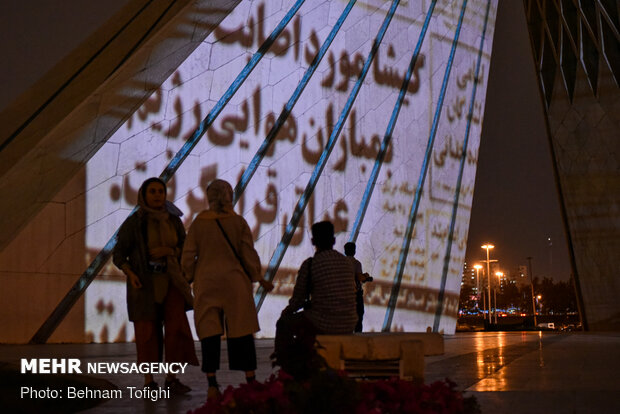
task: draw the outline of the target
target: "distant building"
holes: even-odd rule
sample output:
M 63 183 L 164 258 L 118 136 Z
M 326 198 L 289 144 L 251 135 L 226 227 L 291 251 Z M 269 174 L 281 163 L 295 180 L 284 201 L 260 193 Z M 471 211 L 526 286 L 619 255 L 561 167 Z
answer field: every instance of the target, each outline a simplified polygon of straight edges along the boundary
M 463 267 L 463 271 L 461 277 L 461 290 L 463 290 L 463 288 L 467 288 L 475 290 L 476 289 L 475 270 L 476 269 L 471 269 L 467 266 L 466 262 Z

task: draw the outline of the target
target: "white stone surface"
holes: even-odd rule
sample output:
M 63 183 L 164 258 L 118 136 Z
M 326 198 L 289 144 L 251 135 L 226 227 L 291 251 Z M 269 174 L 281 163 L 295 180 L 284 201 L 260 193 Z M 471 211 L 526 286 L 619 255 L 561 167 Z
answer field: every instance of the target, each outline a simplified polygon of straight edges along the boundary
M 127 119 L 86 165 L 86 184 L 70 200 L 84 193 L 84 256 L 90 260 L 108 240 L 135 204 L 137 188 L 147 177 L 158 176 L 212 108 L 292 3 L 247 0 L 242 2 L 220 25 L 163 83 L 134 114 L 120 111 L 129 107 L 124 96 L 105 96 L 106 107 L 117 101 L 119 113 L 104 115 Z M 486 2 L 469 0 L 430 159 L 402 281 L 393 330 L 423 331 L 433 323 L 445 260 L 448 264 L 445 313 L 439 329 L 454 333 L 460 276 L 464 253 L 491 49 L 496 0 L 492 4 L 482 57 L 482 70 L 476 98 L 480 117 L 472 125 L 456 225 L 450 257 L 444 259 L 458 169 L 458 144 L 463 142 L 473 82 L 468 81 L 477 58 Z M 290 294 L 293 275 L 302 261 L 313 253 L 309 229 L 312 222 L 329 218 L 336 224 L 336 249 L 341 250 L 348 239 L 412 53 L 424 21 L 427 2 L 411 1 L 400 4 L 353 106 L 342 125 L 341 132 L 281 264 L 281 275 L 276 275 L 276 293 L 268 295 L 259 313 L 261 336 L 273 336 L 273 325 Z M 347 101 L 391 2 L 368 1 L 357 3 L 294 108 L 289 121 L 252 179 L 236 209 L 243 213 L 255 235 L 257 249 L 264 267 L 268 264 Z M 346 3 L 341 1 L 307 1 L 205 134 L 169 183 L 169 195 L 185 213 L 185 224 L 206 205 L 203 188 L 215 177 L 228 179 L 234 186 L 254 155 Z M 422 170 L 425 153 L 462 1 L 447 1 L 438 3 L 418 59 L 418 65 L 394 130 L 390 151 L 382 166 L 357 240 L 359 260 L 376 281 L 366 285 L 368 313 L 364 329 L 380 331 L 394 278 L 411 206 Z M 120 311 L 107 323 L 93 310 L 100 301 L 122 308 L 123 277 L 111 266 L 107 266 L 104 279 L 85 298 L 87 338 L 98 341 L 131 335 Z M 82 231 L 82 227 L 72 224 L 71 231 Z M 71 156 L 82 157 L 80 150 Z

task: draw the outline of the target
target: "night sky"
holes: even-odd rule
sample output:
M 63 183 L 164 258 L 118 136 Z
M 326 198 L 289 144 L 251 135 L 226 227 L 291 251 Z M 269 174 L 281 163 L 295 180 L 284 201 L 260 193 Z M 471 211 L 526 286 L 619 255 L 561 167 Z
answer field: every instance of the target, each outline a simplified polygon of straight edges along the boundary
M 534 276 L 550 276 L 557 280 L 568 280 L 570 269 L 566 244 L 552 170 L 542 108 L 533 66 L 522 3 L 520 0 L 500 0 L 499 4 L 478 167 L 466 258 L 470 265 L 485 257 L 481 244 L 489 242 L 495 245 L 491 258 L 499 260 L 500 268 L 505 272 L 513 272 L 517 266 L 527 264 L 525 257 L 532 256 Z M 51 56 L 66 53 L 76 46 L 71 27 L 84 31 L 89 27 L 98 27 L 88 18 L 104 20 L 127 0 L 88 3 L 91 13 L 78 13 L 82 16 L 77 20 L 74 11 L 86 5 L 79 0 L 69 0 L 59 3 L 55 0 L 37 0 L 37 8 L 29 7 L 29 3 L 3 2 L 0 6 L 0 22 L 5 36 L 0 36 L 0 51 L 3 56 L 16 56 L 2 68 L 2 93 L 0 97 L 0 110 L 54 65 Z M 54 24 L 48 17 L 53 13 L 58 19 L 72 22 L 65 25 Z M 548 241 L 549 236 L 553 242 L 550 248 Z M 31 30 L 20 30 L 27 26 Z
M 549 145 L 546 133 L 542 104 L 538 90 L 522 1 L 500 1 L 497 18 L 490 71 L 485 113 L 466 256 L 468 264 L 472 265 L 486 258 L 486 251 L 479 246 L 489 242 L 496 247 L 491 251 L 491 259 L 498 259 L 501 271 L 512 273 L 518 266 L 527 264 L 526 256 L 531 256 L 534 277 L 551 277 L 555 280 L 568 280 L 571 272 L 555 182 L 553 175 Z M 552 243 L 550 247 L 548 237 Z

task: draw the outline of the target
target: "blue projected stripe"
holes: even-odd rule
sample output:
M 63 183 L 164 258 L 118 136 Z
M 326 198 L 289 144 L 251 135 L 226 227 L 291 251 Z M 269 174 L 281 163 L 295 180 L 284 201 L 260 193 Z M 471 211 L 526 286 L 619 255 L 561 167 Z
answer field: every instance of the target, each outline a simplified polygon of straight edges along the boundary
M 303 213 L 325 166 L 333 148 L 342 129 L 345 121 L 352 107 L 367 74 L 394 14 L 400 0 L 394 0 L 374 41 L 373 45 L 357 81 L 356 82 L 338 119 L 334 129 L 314 169 L 309 181 L 296 206 L 290 221 L 285 229 L 285 233 L 273 254 L 268 266 L 265 276 L 266 280 L 273 280 Z M 265 297 L 266 293 L 260 286 L 255 296 L 255 301 L 257 310 L 259 312 Z
M 299 9 L 306 0 L 297 0 L 293 7 L 287 13 L 283 19 L 255 53 L 224 94 L 210 112 L 203 120 L 189 139 L 170 162 L 164 171 L 161 173 L 160 178 L 166 182 L 169 180 L 192 150 L 206 131 L 212 124 L 223 109 L 240 87 L 258 63 Z
M 284 107 L 274 125 L 266 137 L 237 184 L 234 191 L 233 200 L 233 206 L 238 201 L 257 169 L 271 144 L 284 124 L 301 95 L 321 61 L 339 30 L 346 19 L 356 0 L 350 0 L 348 4 L 344 10 L 317 54 L 304 74 L 304 76 Z
M 209 113 L 202 121 L 191 137 L 183 146 L 160 175 L 162 181 L 167 182 L 177 170 L 232 97 L 237 91 L 258 63 L 299 9 L 306 0 L 297 0 L 293 6 L 260 47 Z M 31 339 L 30 343 L 45 343 L 59 324 L 95 277 L 101 270 L 111 255 L 116 243 L 117 230 L 67 294 Z M 131 214 L 135 212 L 135 207 Z
M 407 72 L 402 85 L 395 105 L 383 140 L 362 199 L 362 203 L 358 211 L 349 240 L 351 242 L 355 242 L 357 238 L 375 186 L 377 178 L 385 157 L 386 152 L 391 140 L 392 136 L 405 95 L 423 42 L 437 1 L 433 0 L 430 5 L 416 46 L 413 53 Z
M 403 241 L 400 254 L 395 277 L 382 329 L 383 332 L 389 332 L 391 325 L 406 261 L 413 231 L 420 202 L 421 195 L 427 172 L 440 117 L 450 74 L 459 37 L 465 10 L 468 0 L 464 0 L 460 14 L 458 23 L 452 45 L 439 96 L 439 100 L 437 104 L 432 124 L 429 138 L 422 167 L 409 216 L 407 228 Z
M 116 243 L 118 228 L 110 239 L 73 286 L 31 339 L 30 343 L 38 344 L 45 343 L 79 298 L 90 284 L 94 278 L 101 270 L 112 254 L 114 248 Z M 137 207 L 135 207 L 130 214 L 130 215 L 137 211 Z
M 477 59 L 476 69 L 473 84 L 473 88 L 467 118 L 467 122 L 462 152 L 460 159 L 459 172 L 457 180 L 456 189 L 446 250 L 443 267 L 437 307 L 433 327 L 433 332 L 438 332 L 441 316 L 443 312 L 443 304 L 445 296 L 445 289 L 449 267 L 450 258 L 455 226 L 463 174 L 467 153 L 471 123 L 476 95 L 481 64 L 483 47 L 485 39 L 490 7 L 490 0 L 488 0 L 486 8 L 486 14 Z

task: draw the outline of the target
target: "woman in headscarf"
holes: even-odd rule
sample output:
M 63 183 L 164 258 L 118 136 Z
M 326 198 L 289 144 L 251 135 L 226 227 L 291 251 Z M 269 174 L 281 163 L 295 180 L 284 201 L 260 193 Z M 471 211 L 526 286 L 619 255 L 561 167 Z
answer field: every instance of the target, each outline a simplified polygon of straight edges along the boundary
M 219 369 L 220 357 L 220 337 L 226 333 L 230 369 L 244 371 L 248 382 L 255 380 L 256 356 L 253 334 L 260 330 L 252 293 L 252 282 L 257 282 L 268 291 L 273 289 L 272 283 L 262 278 L 260 259 L 253 245 L 253 238 L 249 226 L 243 217 L 234 212 L 232 203 L 233 191 L 229 183 L 222 180 L 215 180 L 207 187 L 207 194 L 209 209 L 201 212 L 190 226 L 182 254 L 182 266 L 186 276 L 193 281 L 195 300 L 194 316 L 196 329 L 202 345 L 202 370 L 206 373 L 208 382 L 208 398 L 220 394 L 215 372 Z
M 138 193 L 138 210 L 126 219 L 119 230 L 113 256 L 114 263 L 127 277 L 127 302 L 129 318 L 134 324 L 138 363 L 161 362 L 164 354 L 166 362 L 170 363 L 174 362 L 198 365 L 193 339 L 186 313 L 194 305 L 189 284 L 183 276 L 179 262 L 185 237 L 185 231 L 180 218 L 182 212 L 172 203 L 166 200 L 166 187 L 164 182 L 158 178 L 150 178 L 143 183 Z M 174 394 L 183 394 L 189 392 L 190 388 L 179 381 L 174 374 L 167 374 L 164 385 Z M 158 390 L 158 385 L 151 374 L 145 374 L 145 387 Z

